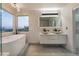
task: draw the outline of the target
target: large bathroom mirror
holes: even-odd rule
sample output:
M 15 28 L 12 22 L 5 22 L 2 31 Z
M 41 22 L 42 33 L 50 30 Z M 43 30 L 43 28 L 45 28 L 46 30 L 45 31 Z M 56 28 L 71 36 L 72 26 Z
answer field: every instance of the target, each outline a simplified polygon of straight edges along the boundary
M 62 22 L 59 16 L 57 15 L 53 16 L 41 16 L 40 19 L 40 27 L 59 27 L 60 26 L 61 27 L 62 26 Z

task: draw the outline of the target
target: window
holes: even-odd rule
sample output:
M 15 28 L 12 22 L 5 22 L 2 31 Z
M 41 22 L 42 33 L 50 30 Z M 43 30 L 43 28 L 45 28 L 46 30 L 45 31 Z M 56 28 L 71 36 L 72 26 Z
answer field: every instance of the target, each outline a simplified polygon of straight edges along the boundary
M 13 30 L 13 15 L 10 13 L 2 9 L 1 8 L 2 16 L 2 32 L 12 32 Z
M 29 17 L 27 16 L 18 16 L 18 31 L 28 31 L 29 29 Z

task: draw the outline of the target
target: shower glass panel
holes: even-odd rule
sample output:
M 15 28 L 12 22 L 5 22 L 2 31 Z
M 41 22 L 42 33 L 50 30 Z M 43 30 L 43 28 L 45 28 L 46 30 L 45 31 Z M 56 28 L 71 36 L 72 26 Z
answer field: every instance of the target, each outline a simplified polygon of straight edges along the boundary
M 76 31 L 75 36 L 76 34 L 76 40 L 75 38 L 76 42 L 75 40 L 76 44 L 75 42 L 76 46 L 76 50 L 78 54 L 79 48 L 79 8 L 78 8 L 74 11 L 75 13 L 74 12 L 75 16 L 74 14 L 75 25 Z
M 2 4 L 0 2 L 0 57 L 2 54 L 2 11 L 1 13 Z

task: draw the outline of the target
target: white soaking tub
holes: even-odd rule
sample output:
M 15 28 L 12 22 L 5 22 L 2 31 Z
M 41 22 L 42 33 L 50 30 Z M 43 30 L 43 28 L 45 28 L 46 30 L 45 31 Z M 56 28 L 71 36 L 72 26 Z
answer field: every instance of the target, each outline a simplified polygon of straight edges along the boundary
M 26 43 L 26 35 L 24 34 L 16 34 L 18 35 L 13 35 L 5 37 L 2 37 L 2 53 L 4 56 L 4 53 L 9 54 L 7 55 L 13 56 L 22 55 L 20 54 L 23 49 L 24 51 L 24 48 L 26 44 L 25 41 Z

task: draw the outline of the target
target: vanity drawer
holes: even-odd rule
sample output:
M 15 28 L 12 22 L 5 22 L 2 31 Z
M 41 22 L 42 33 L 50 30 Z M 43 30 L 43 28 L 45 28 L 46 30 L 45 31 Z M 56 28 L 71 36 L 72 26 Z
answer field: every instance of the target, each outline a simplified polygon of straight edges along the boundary
M 56 40 L 57 38 L 57 37 L 53 35 L 54 36 L 41 36 L 41 39 L 44 40 L 44 39 L 51 40 Z
M 65 35 L 51 35 L 53 36 L 49 35 L 51 36 L 41 36 L 40 40 L 40 44 L 66 44 L 67 40 L 67 36 Z
M 53 39 L 46 40 L 48 39 L 44 39 L 40 41 L 40 44 L 66 44 L 66 41 L 63 39 L 59 40 L 55 39 L 57 40 Z
M 67 36 L 65 35 L 59 35 L 58 37 L 57 35 L 57 40 L 62 41 L 60 42 L 65 42 L 63 41 L 67 42 Z

